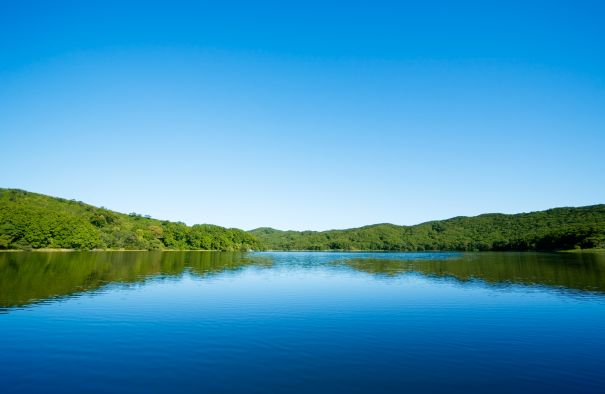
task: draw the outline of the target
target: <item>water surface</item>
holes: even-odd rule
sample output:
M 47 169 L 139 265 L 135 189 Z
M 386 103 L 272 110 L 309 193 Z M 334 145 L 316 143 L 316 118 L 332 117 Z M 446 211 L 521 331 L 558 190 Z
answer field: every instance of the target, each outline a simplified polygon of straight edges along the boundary
M 3 392 L 344 392 L 602 392 L 605 382 L 605 254 L 478 253 L 300 253 L 114 252 L 110 253 L 0 253 L 0 380 Z

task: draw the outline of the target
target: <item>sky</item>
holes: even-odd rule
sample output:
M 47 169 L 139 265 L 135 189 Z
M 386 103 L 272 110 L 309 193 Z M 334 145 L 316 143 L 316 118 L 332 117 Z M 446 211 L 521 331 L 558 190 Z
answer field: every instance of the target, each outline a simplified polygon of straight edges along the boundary
M 126 213 L 133 212 L 189 224 L 206 223 L 249 229 L 264 226 L 295 230 L 345 228 L 385 222 L 408 225 L 436 219 L 493 212 L 514 213 L 605 202 L 605 3 L 598 1 L 309 1 L 299 2 L 69 1 L 23 1 L 0 1 L 0 187 L 16 188 L 80 201 Z

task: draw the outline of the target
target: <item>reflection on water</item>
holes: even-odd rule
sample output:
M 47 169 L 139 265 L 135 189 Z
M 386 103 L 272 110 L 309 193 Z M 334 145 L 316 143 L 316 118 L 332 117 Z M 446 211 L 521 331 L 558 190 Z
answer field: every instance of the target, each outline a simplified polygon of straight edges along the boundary
M 567 289 L 605 292 L 605 254 L 601 253 L 466 253 L 464 254 L 446 254 L 431 259 L 391 258 L 387 255 L 380 258 L 367 257 L 342 259 L 337 262 L 361 272 L 390 277 L 412 272 L 434 277 L 452 277 L 461 281 L 480 280 L 490 284 L 515 284 L 553 286 Z
M 0 253 L 0 312 L 0 360 L 0 391 L 4 393 L 40 392 L 83 393 L 147 392 L 298 393 L 335 392 L 360 393 L 445 392 L 505 393 L 542 392 L 600 392 L 605 386 L 605 254 L 478 253 L 303 253 L 119 252 L 89 253 Z
M 130 283 L 139 282 L 151 277 L 162 276 L 181 276 L 186 270 L 195 275 L 201 277 L 226 271 L 233 271 L 249 265 L 268 265 L 271 261 L 268 257 L 247 255 L 240 253 L 216 252 L 109 252 L 48 253 L 0 253 L 0 307 L 6 308 L 25 305 L 30 303 L 75 293 L 93 290 L 110 283 Z
M 238 270 L 248 266 L 278 267 L 287 270 L 320 268 L 325 269 L 346 268 L 386 278 L 399 276 L 408 273 L 417 273 L 431 277 L 450 277 L 464 282 L 480 280 L 488 284 L 511 284 L 538 285 L 585 291 L 605 292 L 605 254 L 601 253 L 367 253 L 256 253 L 249 254 L 218 252 L 84 252 L 80 253 L 0 253 L 0 308 L 8 308 L 25 305 L 47 299 L 94 290 L 111 283 L 129 283 L 140 282 L 153 277 L 176 277 L 186 272 L 198 277 Z

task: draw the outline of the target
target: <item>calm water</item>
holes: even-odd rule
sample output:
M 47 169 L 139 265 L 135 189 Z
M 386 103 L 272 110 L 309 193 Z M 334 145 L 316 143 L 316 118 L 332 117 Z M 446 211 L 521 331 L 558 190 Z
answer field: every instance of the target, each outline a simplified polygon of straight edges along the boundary
M 491 253 L 477 254 L 435 253 L 384 254 L 380 253 L 266 253 L 236 254 L 201 252 L 117 253 L 0 253 L 0 392 L 13 392 L 336 392 L 605 392 L 605 254 L 571 254 Z

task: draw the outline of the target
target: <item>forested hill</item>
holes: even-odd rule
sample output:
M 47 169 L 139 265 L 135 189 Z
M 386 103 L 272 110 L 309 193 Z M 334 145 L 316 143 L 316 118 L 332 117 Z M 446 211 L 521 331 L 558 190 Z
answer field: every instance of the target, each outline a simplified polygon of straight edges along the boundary
M 391 224 L 380 224 L 351 229 L 316 232 L 312 231 L 282 231 L 269 228 L 259 228 L 249 232 L 258 238 L 266 248 L 273 250 L 378 250 L 401 251 L 444 250 L 473 251 L 500 250 L 560 250 L 567 249 L 605 247 L 605 204 L 575 208 L 557 208 L 544 211 L 511 215 L 501 214 L 486 214 L 474 217 L 457 217 L 446 220 L 428 222 L 412 226 L 399 226 Z
M 0 189 L 0 249 L 36 249 L 40 248 L 95 249 L 188 249 L 233 251 L 248 250 L 380 250 L 393 251 L 452 250 L 552 250 L 605 247 L 605 204 L 576 208 L 557 208 L 544 211 L 512 215 L 498 214 L 487 214 L 474 217 L 460 217 L 439 221 L 433 221 L 412 226 L 399 226 L 391 224 L 380 224 L 351 229 L 318 232 L 312 231 L 282 231 L 269 228 L 260 228 L 248 232 L 207 224 L 188 226 L 183 223 L 158 220 L 132 213 L 128 215 L 85 204 L 79 201 L 61 199 L 15 189 Z
M 92 249 L 196 249 L 234 251 L 254 249 L 258 250 L 263 247 L 254 236 L 239 229 L 228 229 L 218 226 L 202 224 L 189 227 L 183 223 L 158 220 L 132 213 L 128 215 L 85 204 L 79 201 L 61 199 L 14 189 L 0 189 L 0 249 L 34 249 L 43 248 Z

